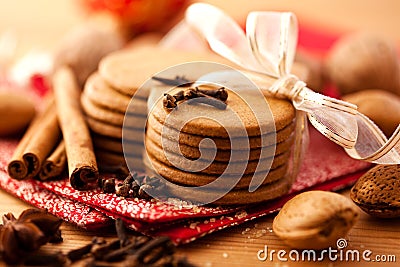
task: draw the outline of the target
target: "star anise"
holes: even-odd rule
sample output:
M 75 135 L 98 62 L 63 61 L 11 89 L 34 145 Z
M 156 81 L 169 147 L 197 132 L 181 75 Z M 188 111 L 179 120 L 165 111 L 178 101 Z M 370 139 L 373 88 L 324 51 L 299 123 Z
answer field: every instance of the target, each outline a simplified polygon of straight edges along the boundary
M 2 218 L 3 224 L 0 229 L 0 252 L 3 259 L 6 263 L 13 264 L 23 261 L 24 257 L 30 252 L 38 250 L 41 246 L 54 239 L 59 233 L 59 228 L 62 222 L 63 221 L 44 210 L 34 209 L 27 209 L 21 213 L 21 214 L 17 220 L 12 213 L 4 214 Z

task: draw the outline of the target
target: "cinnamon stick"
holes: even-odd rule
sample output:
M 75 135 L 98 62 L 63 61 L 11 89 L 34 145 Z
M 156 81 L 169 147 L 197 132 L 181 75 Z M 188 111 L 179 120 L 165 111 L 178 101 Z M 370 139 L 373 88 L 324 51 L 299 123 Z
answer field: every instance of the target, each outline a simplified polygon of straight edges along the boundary
M 58 118 L 64 139 L 68 164 L 69 178 L 72 187 L 78 190 L 82 190 L 89 189 L 92 185 L 97 185 L 98 173 L 98 169 L 90 133 L 83 114 L 80 104 L 80 98 L 81 90 L 78 85 L 76 78 L 72 70 L 67 67 L 60 67 L 53 76 L 53 89 L 54 91 Z
M 50 155 L 43 163 L 40 171 L 38 175 L 39 179 L 43 181 L 49 179 L 59 176 L 64 170 L 66 166 L 67 160 L 65 150 L 65 145 L 64 141 L 60 141 L 60 142 L 53 152 Z
M 34 177 L 38 174 L 45 159 L 51 152 L 59 141 L 61 135 L 54 106 L 54 99 L 49 99 L 43 112 L 37 115 L 32 123 L 19 143 L 15 151 L 13 156 L 8 165 L 8 173 L 12 178 L 20 180 Z

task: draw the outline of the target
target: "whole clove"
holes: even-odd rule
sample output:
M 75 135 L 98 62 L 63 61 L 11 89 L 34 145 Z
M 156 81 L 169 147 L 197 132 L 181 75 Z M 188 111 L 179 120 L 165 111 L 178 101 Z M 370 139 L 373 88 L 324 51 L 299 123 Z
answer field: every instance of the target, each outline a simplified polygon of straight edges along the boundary
M 79 248 L 69 251 L 66 256 L 71 262 L 74 262 L 82 259 L 91 252 L 93 247 L 96 245 L 102 245 L 106 244 L 106 242 L 103 238 L 95 237 L 94 237 L 91 242 L 91 243 L 85 245 Z
M 102 187 L 102 191 L 105 193 L 115 193 L 115 179 L 113 178 L 108 178 L 103 181 Z
M 119 238 L 108 243 L 100 244 L 96 244 L 92 246 L 91 250 L 91 254 L 93 255 L 96 260 L 101 260 L 105 257 L 103 256 L 106 255 L 112 251 L 113 251 L 120 248 L 120 242 Z
M 191 104 L 199 104 L 197 103 L 206 104 L 215 107 L 219 109 L 226 109 L 226 101 L 228 97 L 228 91 L 223 87 L 216 89 L 204 89 L 197 87 L 193 88 L 189 88 L 185 90 L 178 91 L 177 93 L 173 95 L 166 93 L 164 94 L 163 103 L 164 109 L 171 110 L 177 107 L 179 102 L 195 99 L 197 100 L 189 102 Z
M 148 243 L 150 238 L 144 236 L 140 236 L 133 239 L 139 239 L 130 242 L 125 246 L 115 250 L 109 252 L 102 257 L 102 260 L 110 262 L 119 261 L 124 257 L 129 254 L 135 254 L 138 248 L 139 248 Z
M 179 91 L 178 92 L 174 94 L 174 97 L 176 101 L 181 101 L 185 99 L 185 97 L 184 92 L 186 91 L 181 90 Z
M 74 262 L 80 260 L 86 255 L 90 252 L 93 246 L 93 243 L 89 243 L 89 244 L 83 246 L 79 248 L 69 251 L 66 256 L 72 262 Z
M 123 197 L 127 198 L 130 197 L 130 185 L 128 184 L 119 183 L 116 188 L 115 192 L 117 196 Z
M 115 221 L 115 226 L 118 238 L 120 241 L 120 246 L 123 247 L 129 244 L 129 237 L 128 237 L 126 229 L 124 223 L 121 218 L 117 218 Z
M 153 239 L 149 241 L 138 249 L 130 258 L 135 262 L 142 264 L 153 264 L 158 261 L 161 257 L 172 254 L 174 250 L 174 246 L 171 241 L 169 237 L 160 237 Z
M 152 192 L 159 191 L 164 189 L 165 185 L 162 180 L 156 177 L 153 177 L 142 175 L 137 174 L 139 173 L 133 172 L 126 177 L 122 183 L 117 184 L 115 192 L 117 196 L 128 198 L 138 198 L 150 200 L 152 197 L 147 193 Z
M 125 179 L 124 178 L 123 184 L 128 184 L 128 185 L 132 184 L 133 181 L 134 183 L 136 176 L 137 178 L 137 174 L 136 172 L 132 174 L 131 172 Z
M 140 185 L 138 192 L 138 197 L 143 199 L 150 200 L 152 197 L 146 192 L 148 192 L 154 188 L 151 185 L 145 184 L 141 186 Z
M 163 104 L 164 108 L 168 109 L 170 109 L 168 110 L 173 109 L 177 107 L 177 105 L 175 97 L 167 93 L 165 93 L 164 96 L 163 100 Z
M 198 87 L 194 88 L 200 93 L 204 94 L 211 97 L 218 99 L 222 101 L 226 101 L 228 97 L 228 93 L 226 89 L 223 87 L 221 87 L 217 89 L 202 89 Z

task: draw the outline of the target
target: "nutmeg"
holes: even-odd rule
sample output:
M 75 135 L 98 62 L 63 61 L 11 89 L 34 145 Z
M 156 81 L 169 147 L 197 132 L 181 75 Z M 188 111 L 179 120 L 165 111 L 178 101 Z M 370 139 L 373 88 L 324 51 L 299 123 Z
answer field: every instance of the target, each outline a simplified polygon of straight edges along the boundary
M 301 249 L 322 249 L 336 246 L 336 242 L 339 238 L 343 238 L 356 222 L 359 216 L 357 207 L 346 197 L 337 193 L 316 190 L 302 193 L 296 196 L 287 202 L 273 221 L 273 232 L 292 248 Z
M 350 196 L 354 203 L 360 207 L 364 211 L 374 217 L 389 218 L 400 217 L 400 165 L 377 165 L 364 174 L 351 189 Z
M 64 65 L 69 66 L 74 72 L 77 78 L 79 85 L 83 86 L 88 76 L 96 70 L 99 62 L 105 55 L 114 51 L 122 48 L 124 41 L 120 33 L 109 29 L 103 29 L 91 23 L 87 23 L 73 29 L 65 35 L 56 51 L 54 59 L 54 68 L 56 69 Z
M 349 102 L 358 106 L 358 111 L 362 113 L 368 117 L 379 126 L 382 131 L 389 137 L 394 131 L 400 123 L 400 97 L 390 92 L 385 91 L 376 89 L 377 90 L 366 90 L 350 94 L 343 96 L 343 100 Z
M 400 69 L 398 55 L 394 43 L 390 40 L 374 34 L 366 32 L 358 32 L 340 38 L 333 46 L 330 51 L 325 62 L 325 73 L 338 88 L 341 93 L 345 94 L 367 89 L 378 88 L 389 91 L 400 95 Z
M 6 91 L 0 93 L 0 136 L 8 136 L 14 134 L 20 133 L 26 128 L 33 118 L 35 114 L 35 108 L 33 102 L 27 97 L 23 95 Z

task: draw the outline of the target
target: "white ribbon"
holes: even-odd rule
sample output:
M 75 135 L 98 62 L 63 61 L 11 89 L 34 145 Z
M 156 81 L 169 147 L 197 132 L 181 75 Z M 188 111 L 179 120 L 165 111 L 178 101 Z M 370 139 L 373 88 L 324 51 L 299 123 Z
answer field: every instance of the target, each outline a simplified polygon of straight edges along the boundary
M 306 87 L 305 83 L 290 73 L 294 60 L 296 50 L 298 31 L 297 20 L 294 14 L 289 12 L 252 12 L 248 15 L 246 25 L 246 35 L 235 21 L 225 14 L 219 9 L 211 5 L 203 3 L 197 3 L 192 5 L 187 9 L 185 17 L 186 23 L 207 40 L 213 51 L 247 70 L 252 80 L 276 79 L 271 87 L 262 89 L 267 90 L 277 97 L 290 99 L 297 110 L 304 111 L 312 125 L 320 132 L 328 138 L 343 147 L 348 154 L 353 158 L 375 163 L 386 164 L 400 164 L 400 124 L 389 140 L 388 140 L 379 128 L 364 115 L 358 112 L 355 105 L 316 93 Z

